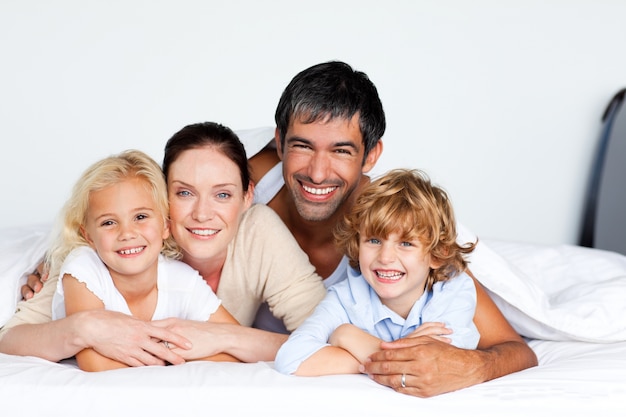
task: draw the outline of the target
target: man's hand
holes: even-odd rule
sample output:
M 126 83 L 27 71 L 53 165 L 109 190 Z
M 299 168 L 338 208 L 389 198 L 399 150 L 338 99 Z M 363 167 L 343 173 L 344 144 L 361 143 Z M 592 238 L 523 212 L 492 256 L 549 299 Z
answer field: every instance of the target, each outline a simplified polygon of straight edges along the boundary
M 184 358 L 179 354 L 192 347 L 190 341 L 184 337 L 166 328 L 152 324 L 121 313 L 103 310 L 91 310 L 75 314 L 83 316 L 77 320 L 77 335 L 81 340 L 81 344 L 91 348 L 102 355 L 131 366 L 156 365 L 164 365 L 165 363 L 180 364 L 185 362 Z M 168 348 L 167 345 L 174 345 L 180 348 L 176 351 Z M 168 344 L 160 343 L 165 340 Z
M 37 267 L 35 271 L 28 275 L 27 279 L 26 284 L 21 287 L 21 292 L 23 299 L 27 300 L 31 298 L 42 289 L 44 283 L 48 277 L 48 273 L 44 269 L 44 264 L 40 263 Z
M 483 362 L 481 351 L 460 349 L 448 343 L 425 336 L 417 336 L 397 340 L 393 342 L 386 342 L 381 344 L 382 351 L 372 354 L 360 370 L 368 375 L 377 382 L 390 387 L 399 392 L 420 397 L 428 397 L 452 391 L 482 382 L 486 380 L 481 371 Z M 402 377 L 403 373 L 405 386 L 402 388 Z

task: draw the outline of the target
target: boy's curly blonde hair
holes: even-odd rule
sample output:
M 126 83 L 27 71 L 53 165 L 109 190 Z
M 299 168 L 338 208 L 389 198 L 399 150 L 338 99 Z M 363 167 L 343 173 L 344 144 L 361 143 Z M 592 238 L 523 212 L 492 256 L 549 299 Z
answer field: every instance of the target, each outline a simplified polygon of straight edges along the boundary
M 386 238 L 393 233 L 399 233 L 403 240 L 417 240 L 423 245 L 425 253 L 429 253 L 438 267 L 430 271 L 426 286 L 428 291 L 435 282 L 448 280 L 466 269 L 468 263 L 463 257 L 472 252 L 477 242 L 460 245 L 456 242 L 457 235 L 453 208 L 446 192 L 433 184 L 425 173 L 415 169 L 395 169 L 388 172 L 365 187 L 351 210 L 338 225 L 334 232 L 336 244 L 347 256 L 352 267 L 359 268 L 359 245 L 362 237 L 371 237 Z

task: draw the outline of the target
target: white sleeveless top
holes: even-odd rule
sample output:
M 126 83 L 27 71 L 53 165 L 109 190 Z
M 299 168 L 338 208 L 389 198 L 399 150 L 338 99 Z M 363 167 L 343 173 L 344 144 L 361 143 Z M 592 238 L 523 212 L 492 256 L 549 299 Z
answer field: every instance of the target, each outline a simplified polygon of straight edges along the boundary
M 164 319 L 171 317 L 200 321 L 207 321 L 211 315 L 217 310 L 221 302 L 209 286 L 202 278 L 198 272 L 183 262 L 172 260 L 159 255 L 157 285 L 158 294 L 157 303 L 152 320 Z M 63 292 L 62 278 L 65 274 L 69 274 L 86 285 L 88 289 L 102 301 L 106 310 L 121 312 L 132 316 L 132 314 L 125 299 L 115 286 L 109 271 L 93 249 L 85 245 L 72 251 L 63 263 L 52 303 L 52 320 L 65 317 L 64 290 Z

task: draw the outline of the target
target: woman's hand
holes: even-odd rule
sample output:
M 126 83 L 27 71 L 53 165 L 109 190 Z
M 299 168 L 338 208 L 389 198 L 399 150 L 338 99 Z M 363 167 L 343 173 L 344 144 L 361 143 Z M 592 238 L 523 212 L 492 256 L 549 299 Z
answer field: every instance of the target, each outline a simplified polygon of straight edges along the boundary
M 170 318 L 151 322 L 151 324 L 165 331 L 182 336 L 187 340 L 193 341 L 193 347 L 187 348 L 169 340 L 169 350 L 185 360 L 196 360 L 216 355 L 225 352 L 227 349 L 226 343 L 230 336 L 230 332 L 236 324 L 216 323 Z
M 80 317 L 74 317 L 77 324 L 77 335 L 81 340 L 81 344 L 94 350 L 104 356 L 130 366 L 163 365 L 167 363 L 180 364 L 186 362 L 180 354 L 191 347 L 191 342 L 186 338 L 169 329 L 154 325 L 150 322 L 146 322 L 125 314 L 106 310 L 89 310 L 74 314 Z M 174 345 L 180 348 L 176 351 L 168 349 L 162 341 L 167 341 L 169 345 Z

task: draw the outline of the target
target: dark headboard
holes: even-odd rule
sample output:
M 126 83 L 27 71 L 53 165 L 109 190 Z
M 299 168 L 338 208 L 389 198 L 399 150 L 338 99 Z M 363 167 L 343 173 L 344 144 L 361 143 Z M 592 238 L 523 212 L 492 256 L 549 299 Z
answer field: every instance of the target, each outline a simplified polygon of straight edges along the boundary
M 603 127 L 598 147 L 586 198 L 584 216 L 579 245 L 609 250 L 626 254 L 626 109 L 622 109 L 626 89 L 621 89 L 610 101 L 603 115 L 602 120 Z

